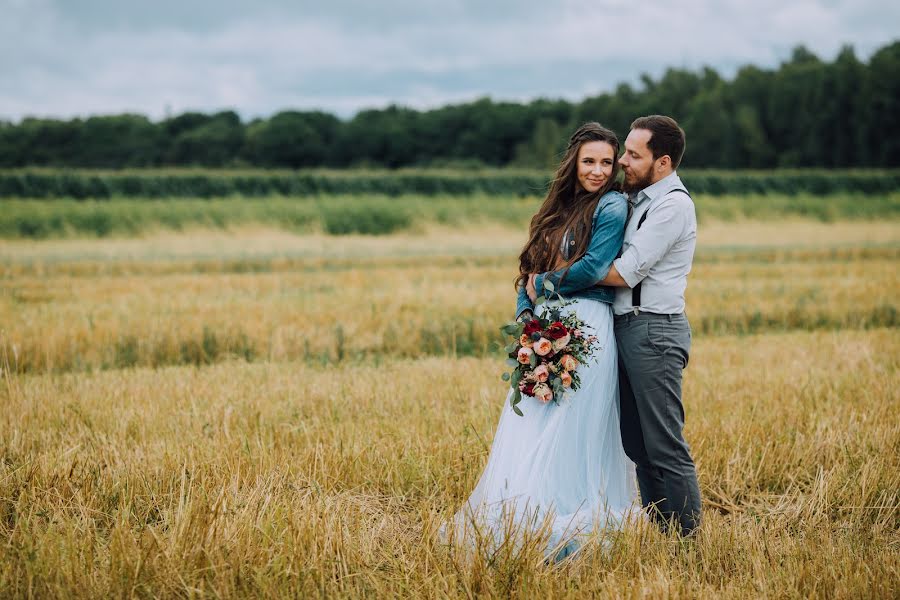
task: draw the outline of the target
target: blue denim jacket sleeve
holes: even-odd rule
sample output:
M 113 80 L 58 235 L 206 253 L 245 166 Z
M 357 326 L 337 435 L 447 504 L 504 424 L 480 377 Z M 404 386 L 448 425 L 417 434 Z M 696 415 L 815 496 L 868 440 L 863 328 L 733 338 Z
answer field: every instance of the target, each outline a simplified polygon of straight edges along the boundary
M 554 284 L 556 292 L 565 298 L 574 293 L 593 286 L 606 277 L 614 260 L 622 247 L 627 213 L 627 198 L 619 192 L 610 191 L 601 198 L 593 220 L 591 238 L 586 253 L 568 268 L 568 272 L 561 270 L 539 274 L 534 282 L 539 294 L 543 291 L 544 281 L 548 279 Z
M 534 311 L 534 305 L 530 300 L 525 290 L 525 286 L 518 286 L 517 304 L 516 308 L 515 317 L 517 320 L 524 310 L 529 310 Z

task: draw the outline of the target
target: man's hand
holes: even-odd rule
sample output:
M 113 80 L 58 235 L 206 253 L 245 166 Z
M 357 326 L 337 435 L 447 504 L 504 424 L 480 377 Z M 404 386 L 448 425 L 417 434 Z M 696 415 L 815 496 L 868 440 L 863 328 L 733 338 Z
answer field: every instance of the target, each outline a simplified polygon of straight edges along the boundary
M 533 304 L 536 300 L 538 296 L 535 288 L 534 281 L 535 283 L 536 274 L 529 274 L 528 280 L 526 286 L 526 293 Z

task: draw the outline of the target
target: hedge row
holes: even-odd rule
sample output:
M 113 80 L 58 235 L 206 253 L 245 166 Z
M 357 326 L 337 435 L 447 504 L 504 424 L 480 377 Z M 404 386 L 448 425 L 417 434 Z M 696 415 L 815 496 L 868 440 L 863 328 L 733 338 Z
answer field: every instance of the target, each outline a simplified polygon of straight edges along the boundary
M 104 199 L 118 197 L 151 198 L 211 198 L 229 196 L 256 197 L 278 195 L 295 197 L 344 194 L 411 195 L 447 195 L 496 194 L 526 196 L 543 195 L 549 179 L 545 173 L 529 171 L 385 171 L 235 172 L 149 171 L 112 172 L 17 170 L 0 172 L 0 198 L 51 198 Z M 820 195 L 851 192 L 882 194 L 900 189 L 900 170 L 858 171 L 700 171 L 683 174 L 682 178 L 691 193 L 711 195 L 776 194 L 793 195 L 806 193 Z

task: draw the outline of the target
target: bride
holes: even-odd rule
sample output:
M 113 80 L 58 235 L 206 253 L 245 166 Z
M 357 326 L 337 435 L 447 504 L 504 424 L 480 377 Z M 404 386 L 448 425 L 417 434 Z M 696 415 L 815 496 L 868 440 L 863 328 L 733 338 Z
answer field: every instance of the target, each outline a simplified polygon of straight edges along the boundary
M 612 311 L 613 289 L 594 284 L 605 277 L 622 244 L 627 213 L 627 199 L 615 189 L 619 143 L 615 134 L 597 123 L 587 123 L 574 132 L 544 201 L 530 223 L 529 238 L 520 255 L 516 317 L 520 322 L 532 319 L 537 297 L 543 294 L 545 281 L 551 281 L 557 294 L 574 302 L 562 312 L 575 311 L 598 340 L 594 357 L 578 368 L 582 385 L 558 404 L 523 395 L 518 407 L 525 416 L 515 415 L 507 396 L 485 469 L 471 495 L 451 522 L 453 539 L 488 538 L 496 548 L 508 537 L 534 531 L 547 536 L 545 555 L 559 559 L 576 551 L 585 535 L 595 531 L 620 528 L 637 496 L 632 464 L 624 454 L 619 426 L 617 364 Z

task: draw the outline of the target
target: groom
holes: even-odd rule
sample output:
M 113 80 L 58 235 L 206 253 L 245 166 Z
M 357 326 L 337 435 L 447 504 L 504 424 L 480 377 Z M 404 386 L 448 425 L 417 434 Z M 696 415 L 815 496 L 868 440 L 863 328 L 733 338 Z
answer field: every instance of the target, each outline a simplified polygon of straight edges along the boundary
M 682 371 L 688 363 L 691 340 L 690 326 L 684 314 L 684 293 L 696 243 L 696 219 L 693 201 L 675 171 L 681 160 L 685 146 L 684 132 L 674 120 L 665 116 L 653 115 L 636 119 L 624 144 L 625 150 L 619 162 L 624 172 L 624 190 L 629 196 L 629 213 L 622 252 L 601 284 L 617 287 L 614 305 L 614 327 L 619 356 L 620 420 L 623 445 L 629 458 L 635 462 L 642 502 L 665 532 L 672 523 L 684 536 L 692 533 L 700 524 L 701 501 L 694 462 L 683 436 Z

